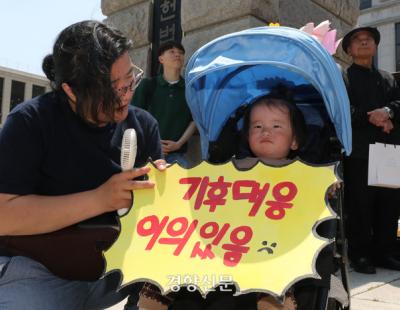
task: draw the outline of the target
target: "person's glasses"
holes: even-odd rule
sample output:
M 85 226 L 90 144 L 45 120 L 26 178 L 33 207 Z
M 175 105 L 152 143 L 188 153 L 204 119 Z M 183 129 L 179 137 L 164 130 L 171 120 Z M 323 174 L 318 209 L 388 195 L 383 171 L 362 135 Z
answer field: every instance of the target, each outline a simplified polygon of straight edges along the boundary
M 119 88 L 115 90 L 118 96 L 124 97 L 123 96 L 129 91 L 133 93 L 140 83 L 141 79 L 143 78 L 144 72 L 142 69 L 134 65 L 133 66 L 133 77 L 131 82 L 126 86 Z

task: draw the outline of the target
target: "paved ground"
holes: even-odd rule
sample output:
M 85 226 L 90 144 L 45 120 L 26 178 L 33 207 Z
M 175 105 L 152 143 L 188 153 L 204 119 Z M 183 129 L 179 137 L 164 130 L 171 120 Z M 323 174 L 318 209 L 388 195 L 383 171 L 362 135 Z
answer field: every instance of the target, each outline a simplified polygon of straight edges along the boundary
M 366 275 L 355 272 L 351 270 L 349 275 L 350 279 L 351 295 L 351 310 L 400 310 L 400 271 L 393 271 L 377 268 L 377 274 L 373 275 Z M 123 308 L 124 302 L 112 307 L 108 310 L 122 310 Z
M 350 272 L 351 302 L 351 310 L 400 310 L 400 271 L 392 271 L 378 268 L 376 275 L 366 275 L 354 272 Z

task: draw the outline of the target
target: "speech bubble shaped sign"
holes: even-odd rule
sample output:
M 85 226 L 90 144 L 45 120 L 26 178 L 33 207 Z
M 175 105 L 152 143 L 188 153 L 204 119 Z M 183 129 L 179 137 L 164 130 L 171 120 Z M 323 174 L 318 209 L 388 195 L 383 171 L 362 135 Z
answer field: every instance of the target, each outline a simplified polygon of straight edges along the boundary
M 231 162 L 221 165 L 214 165 L 204 162 L 191 169 L 184 169 L 175 163 L 162 173 L 153 167 L 148 177 L 156 183 L 155 189 L 136 190 L 134 194 L 134 206 L 128 214 L 121 218 L 121 233 L 117 241 L 106 253 L 107 271 L 119 269 L 123 272 L 123 284 L 146 280 L 158 285 L 164 293 L 183 285 L 194 284 L 204 295 L 222 281 L 235 282 L 240 292 L 263 291 L 280 295 L 295 282 L 306 277 L 318 277 L 315 268 L 315 260 L 319 251 L 329 242 L 315 234 L 316 223 L 335 216 L 325 203 L 326 190 L 336 179 L 333 166 L 313 167 L 297 161 L 285 167 L 270 167 L 260 162 L 250 170 L 240 171 Z

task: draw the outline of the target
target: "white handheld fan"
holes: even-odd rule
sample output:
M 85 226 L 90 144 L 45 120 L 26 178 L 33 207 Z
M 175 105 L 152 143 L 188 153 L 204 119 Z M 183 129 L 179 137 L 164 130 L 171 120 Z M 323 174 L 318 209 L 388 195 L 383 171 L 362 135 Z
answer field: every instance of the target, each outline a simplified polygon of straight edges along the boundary
M 120 161 L 122 171 L 126 171 L 132 169 L 134 165 L 137 153 L 137 137 L 135 129 L 129 128 L 124 131 L 121 147 L 121 156 Z M 129 209 L 127 208 L 123 208 L 118 210 L 118 214 L 121 216 L 127 213 Z

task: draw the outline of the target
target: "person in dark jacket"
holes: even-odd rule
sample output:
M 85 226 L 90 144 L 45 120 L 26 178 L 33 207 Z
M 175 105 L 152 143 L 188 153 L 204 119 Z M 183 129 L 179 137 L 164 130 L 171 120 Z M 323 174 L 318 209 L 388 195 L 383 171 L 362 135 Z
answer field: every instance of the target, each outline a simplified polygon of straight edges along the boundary
M 376 28 L 368 27 L 359 27 L 349 32 L 344 38 L 342 44 L 343 50 L 352 57 L 353 63 L 345 73 L 345 80 L 347 85 L 351 111 L 353 142 L 351 155 L 344 159 L 345 205 L 347 216 L 347 233 L 349 244 L 349 256 L 355 271 L 369 274 L 376 273 L 375 266 L 379 266 L 391 269 L 400 270 L 400 260 L 396 259 L 394 255 L 399 214 L 400 192 L 396 189 L 368 186 L 368 167 L 369 145 L 376 142 L 394 144 L 400 144 L 400 91 L 393 77 L 387 72 L 375 68 L 373 61 L 380 39 L 380 34 Z

